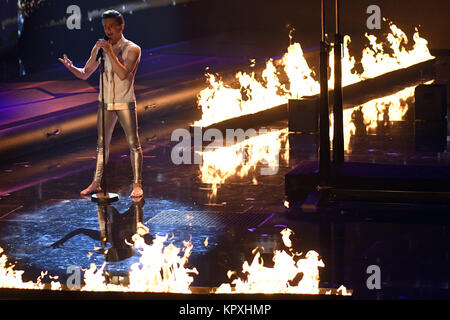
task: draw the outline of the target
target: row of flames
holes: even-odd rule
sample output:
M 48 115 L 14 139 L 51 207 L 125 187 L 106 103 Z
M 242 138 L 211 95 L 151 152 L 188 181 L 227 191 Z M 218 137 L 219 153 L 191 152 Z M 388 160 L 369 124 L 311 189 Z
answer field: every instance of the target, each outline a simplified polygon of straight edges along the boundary
M 320 85 L 313 70 L 309 66 L 305 58 L 300 43 L 292 43 L 282 58 L 277 60 L 268 59 L 259 81 L 255 73 L 237 72 L 235 76 L 238 84 L 225 85 L 220 76 L 209 73 L 205 74 L 209 86 L 199 93 L 197 102 L 202 111 L 202 118 L 192 124 L 197 127 L 206 127 L 224 120 L 258 112 L 287 103 L 289 99 L 298 99 L 302 97 L 315 95 L 320 92 Z M 368 46 L 362 51 L 361 66 L 363 71 L 359 74 L 356 70 L 356 60 L 349 52 L 350 37 L 345 35 L 342 63 L 342 86 L 346 86 L 396 70 L 435 58 L 429 52 L 427 39 L 420 37 L 417 27 L 413 36 L 414 46 L 409 50 L 405 49 L 409 41 L 404 32 L 393 23 L 389 22 L 390 33 L 388 34 L 385 42 L 378 42 L 376 36 L 365 34 L 369 42 Z M 334 52 L 333 48 L 330 52 L 330 71 L 329 87 L 334 88 Z M 287 77 L 286 83 L 282 83 L 280 77 Z
M 108 283 L 105 276 L 105 265 L 99 268 L 92 264 L 84 273 L 84 283 L 80 291 L 109 291 L 183 293 L 190 294 L 194 274 L 198 275 L 198 271 L 194 268 L 187 268 L 188 260 L 193 247 L 192 241 L 183 241 L 184 249 L 178 248 L 172 243 L 166 246 L 163 244 L 168 240 L 168 236 L 156 236 L 151 245 L 146 244 L 141 233 L 133 236 L 134 246 L 140 254 L 140 261 L 130 266 L 128 285 Z M 288 250 L 275 250 L 273 258 L 274 266 L 270 268 L 265 266 L 257 247 L 253 250 L 254 258 L 250 265 L 246 260 L 243 264 L 242 273 L 247 275 L 243 278 L 236 277 L 231 283 L 225 283 L 209 293 L 223 294 L 228 293 L 274 293 L 319 294 L 319 268 L 323 268 L 324 264 L 317 252 L 312 250 L 307 252 L 304 258 L 301 258 L 302 253 L 294 253 L 290 237 L 292 233 L 291 229 L 286 228 L 281 231 L 283 243 Z M 40 289 L 63 290 L 61 283 L 57 281 L 57 277 L 51 277 L 50 288 L 41 281 L 49 274 L 43 271 L 36 282 L 23 282 L 22 277 L 24 271 L 15 269 L 14 265 L 8 265 L 8 258 L 0 247 L 0 288 Z M 351 295 L 343 285 L 335 293 L 342 295 Z M 296 284 L 290 283 L 301 273 L 301 280 Z M 230 270 L 227 275 L 230 279 L 238 273 Z M 331 290 L 323 294 L 332 294 Z
M 314 95 L 320 93 L 320 85 L 305 58 L 300 43 L 292 43 L 280 60 L 268 60 L 259 80 L 255 73 L 238 72 L 235 76 L 237 82 L 226 86 L 219 76 L 209 73 L 205 74 L 210 85 L 198 94 L 198 104 L 202 111 L 202 118 L 194 123 L 194 126 L 206 127 L 224 120 L 258 112 L 287 103 L 288 99 Z M 200 176 L 203 183 L 211 184 L 210 200 L 216 196 L 218 186 L 233 176 L 245 177 L 258 166 L 278 166 L 280 158 L 288 163 L 289 153 L 288 130 L 273 130 L 271 133 L 248 139 L 233 146 L 220 147 L 214 150 L 206 150 L 202 153 L 203 161 L 200 167 Z M 356 59 L 350 55 L 349 48 L 351 41 L 349 36 L 344 37 L 342 65 L 342 86 L 346 86 L 434 58 L 429 52 L 427 39 L 421 38 L 416 27 L 413 37 L 414 44 L 410 50 L 406 50 L 408 39 L 405 33 L 393 23 L 389 22 L 390 33 L 388 33 L 385 42 L 378 42 L 376 36 L 366 34 L 369 44 L 362 52 L 361 65 L 362 73 L 356 71 Z M 411 86 L 391 95 L 370 101 L 360 106 L 344 110 L 344 147 L 347 152 L 350 148 L 350 138 L 356 131 L 353 115 L 356 110 L 361 111 L 367 132 L 376 128 L 380 120 L 399 121 L 403 120 L 414 97 L 415 86 Z M 330 53 L 330 71 L 329 87 L 334 89 L 334 49 Z M 333 114 L 330 114 L 330 138 L 333 138 Z M 242 150 L 246 150 L 246 157 L 244 163 L 241 156 Z M 258 183 L 255 174 L 252 179 L 253 185 Z M 286 84 L 281 84 L 280 77 L 286 78 Z

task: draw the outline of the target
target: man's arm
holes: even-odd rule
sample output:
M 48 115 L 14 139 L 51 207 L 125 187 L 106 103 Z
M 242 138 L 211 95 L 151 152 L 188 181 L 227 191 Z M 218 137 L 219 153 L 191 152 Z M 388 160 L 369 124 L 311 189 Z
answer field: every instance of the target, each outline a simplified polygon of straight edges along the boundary
M 66 54 L 63 55 L 63 59 L 59 58 L 59 61 L 63 63 L 69 71 L 70 71 L 78 78 L 84 80 L 88 79 L 97 68 L 99 64 L 99 63 L 96 59 L 97 53 L 99 48 L 100 47 L 96 44 L 92 50 L 89 58 L 84 67 L 85 68 L 78 68 L 73 65 L 72 61 L 68 58 Z
M 139 56 L 140 58 L 141 51 L 140 47 L 136 45 L 132 45 L 129 49 L 126 57 L 122 64 L 118 59 L 114 53 L 111 45 L 108 41 L 104 40 L 99 40 L 97 43 L 103 48 L 105 53 L 108 54 L 111 64 L 113 72 L 116 73 L 118 77 L 122 80 L 124 80 L 132 75 L 136 68 L 139 61 Z

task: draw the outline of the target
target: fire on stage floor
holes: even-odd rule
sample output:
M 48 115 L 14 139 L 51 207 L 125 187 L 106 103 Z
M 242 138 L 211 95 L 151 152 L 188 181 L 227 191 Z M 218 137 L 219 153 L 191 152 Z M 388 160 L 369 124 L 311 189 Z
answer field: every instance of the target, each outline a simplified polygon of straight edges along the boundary
M 175 166 L 169 159 L 173 143 L 168 145 L 155 139 L 146 144 L 153 146 L 144 153 L 144 199 L 140 216 L 132 212 L 133 202 L 129 197 L 131 172 L 125 140 L 116 135 L 113 141 L 112 160 L 108 169 L 111 190 L 120 194 L 121 200 L 113 205 L 117 218 L 123 219 L 121 234 L 131 234 L 133 222 L 142 221 L 152 235 L 169 235 L 176 247 L 184 247 L 182 242 L 191 239 L 193 247 L 188 264 L 198 269 L 191 286 L 216 287 L 229 281 L 226 274 L 230 270 L 240 271 L 243 261 L 252 261 L 251 251 L 256 247 L 263 248 L 261 256 L 270 268 L 274 250 L 284 250 L 280 232 L 286 227 L 294 231 L 292 248 L 297 252 L 318 251 L 326 267 L 320 269 L 320 287 L 337 289 L 341 284 L 353 290 L 353 298 L 437 298 L 448 297 L 448 259 L 450 234 L 448 230 L 448 206 L 438 205 L 378 204 L 351 202 L 337 204 L 312 216 L 298 216 L 295 206 L 288 209 L 285 205 L 284 176 L 302 160 L 315 159 L 316 151 L 306 152 L 303 146 L 291 146 L 289 162 L 281 162 L 278 174 L 265 176 L 257 174 L 262 164 L 242 178 L 236 175 L 220 185 L 214 198 L 211 184 L 202 181 L 199 164 Z M 100 235 L 102 228 L 96 205 L 87 199 L 80 198 L 78 193 L 90 180 L 94 163 L 95 142 L 85 140 L 45 155 L 37 155 L 2 167 L 2 181 L 6 184 L 16 181 L 19 188 L 1 194 L 0 246 L 11 261 L 17 261 L 16 269 L 25 270 L 24 280 L 35 280 L 44 269 L 65 285 L 71 274 L 69 266 L 78 266 L 87 269 L 92 262 L 99 268 L 105 263 L 109 277 L 126 278 L 131 264 L 139 262 L 139 255 L 133 251 L 120 262 L 102 253 Z M 379 150 L 366 150 L 352 153 L 347 157 L 370 162 L 424 163 L 430 165 L 449 162 L 444 154 L 432 154 L 384 153 Z M 378 265 L 382 273 L 381 290 L 369 290 L 366 283 L 370 275 L 366 272 L 371 265 Z M 401 137 L 394 138 L 392 143 L 400 143 Z M 146 137 L 144 124 L 142 137 Z M 51 245 L 63 239 L 57 246 Z
M 250 272 L 242 270 L 246 260 L 262 273 L 262 283 L 277 274 L 285 272 L 277 269 L 274 252 L 285 252 L 292 262 L 304 261 L 311 249 L 321 257 L 315 261 L 320 279 L 319 298 L 325 298 L 325 291 L 337 292 L 342 285 L 351 290 L 353 299 L 440 299 L 449 297 L 448 271 L 450 266 L 449 206 L 444 204 L 375 203 L 351 201 L 335 203 L 312 215 L 299 214 L 294 202 L 286 202 L 285 176 L 303 160 L 317 160 L 317 146 L 309 140 L 289 139 L 287 119 L 265 125 L 277 133 L 274 140 L 279 161 L 276 172 L 269 175 L 260 174 L 268 162 L 258 162 L 243 172 L 239 166 L 230 168 L 214 168 L 214 160 L 224 162 L 223 155 L 204 154 L 203 163 L 175 165 L 171 158 L 175 143 L 170 140 L 170 133 L 177 128 L 187 128 L 196 115 L 192 112 L 157 117 L 140 122 L 140 135 L 144 153 L 144 198 L 136 203 L 129 198 L 131 175 L 128 147 L 119 129 L 113 137 L 110 162 L 107 168 L 110 190 L 119 194 L 122 200 L 103 210 L 78 194 L 90 181 L 95 161 L 95 140 L 90 136 L 43 152 L 25 155 L 3 164 L 0 169 L 0 245 L 10 262 L 16 262 L 15 270 L 24 270 L 23 281 L 36 281 L 42 271 L 48 271 L 65 288 L 72 283 L 78 269 L 86 273 L 92 264 L 106 273 L 108 282 L 117 286 L 134 283 L 131 266 L 142 264 L 143 249 L 128 246 L 131 236 L 142 226 L 148 229 L 147 246 L 151 239 L 161 237 L 164 245 L 180 248 L 179 254 L 190 252 L 185 268 L 192 270 L 191 297 L 211 298 L 211 294 L 203 294 L 199 288 L 216 288 Z M 414 148 L 413 142 L 405 138 L 408 128 L 395 132 L 388 129 L 380 133 L 351 138 L 345 160 L 378 163 L 427 165 L 449 165 L 448 152 L 411 152 Z M 122 298 L 125 293 L 85 293 L 80 291 L 55 293 L 42 290 L 42 297 L 92 298 Z M 184 298 L 188 296 L 157 293 L 135 293 L 134 298 Z M 20 297 L 23 292 L 15 289 L 0 295 Z M 289 278 L 289 285 L 301 284 L 303 277 Z M 281 299 L 302 299 L 296 295 L 274 295 Z M 235 298 L 252 299 L 258 296 L 239 295 Z M 48 286 L 54 279 L 44 277 L 42 281 Z M 212 171 L 222 173 L 221 177 L 208 176 Z M 250 141 L 244 147 L 247 151 L 254 150 Z M 287 229 L 294 231 L 287 237 L 282 232 Z M 380 278 L 374 280 L 374 270 L 378 270 Z M 30 294 L 38 297 L 40 292 L 33 289 Z M 89 284 L 84 277 L 81 286 Z M 216 298 L 227 297 L 224 292 Z

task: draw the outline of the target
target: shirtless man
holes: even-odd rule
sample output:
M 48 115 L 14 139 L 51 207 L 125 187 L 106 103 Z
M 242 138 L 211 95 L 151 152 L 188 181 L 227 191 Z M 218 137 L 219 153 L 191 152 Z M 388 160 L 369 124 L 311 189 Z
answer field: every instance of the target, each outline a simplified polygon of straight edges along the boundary
M 134 92 L 134 80 L 141 54 L 141 50 L 139 46 L 123 37 L 124 20 L 121 14 L 114 10 L 108 10 L 101 15 L 105 34 L 109 40 L 98 40 L 92 50 L 90 57 L 83 68 L 76 68 L 65 54 L 58 60 L 78 78 L 84 80 L 88 79 L 101 63 L 96 60 L 99 48 L 103 48 L 105 64 L 104 83 L 104 106 L 102 106 L 101 91 L 99 95 L 99 107 L 97 117 L 98 138 L 97 143 L 97 162 L 93 181 L 88 187 L 80 192 L 81 196 L 100 192 L 103 172 L 103 150 L 102 117 L 101 108 L 105 107 L 106 163 L 109 156 L 109 147 L 115 124 L 118 119 L 125 133 L 130 152 L 130 157 L 133 174 L 133 189 L 130 197 L 143 197 L 142 182 L 142 162 L 143 156 L 138 134 L 136 107 L 136 100 Z

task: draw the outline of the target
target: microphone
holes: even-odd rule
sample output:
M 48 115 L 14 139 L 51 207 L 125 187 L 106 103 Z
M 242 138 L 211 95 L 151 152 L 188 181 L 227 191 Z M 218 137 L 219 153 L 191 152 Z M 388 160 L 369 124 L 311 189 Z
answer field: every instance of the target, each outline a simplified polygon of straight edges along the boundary
M 103 50 L 101 47 L 98 51 L 97 58 L 96 56 L 96 61 L 98 61 L 103 54 Z M 109 40 L 108 36 L 105 35 L 104 38 L 104 40 Z

